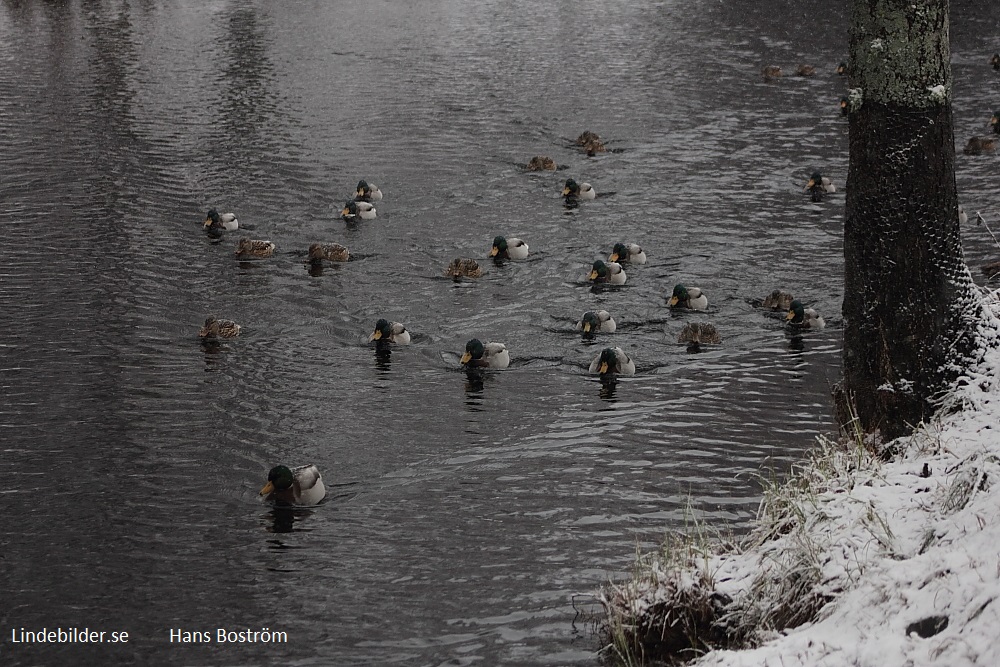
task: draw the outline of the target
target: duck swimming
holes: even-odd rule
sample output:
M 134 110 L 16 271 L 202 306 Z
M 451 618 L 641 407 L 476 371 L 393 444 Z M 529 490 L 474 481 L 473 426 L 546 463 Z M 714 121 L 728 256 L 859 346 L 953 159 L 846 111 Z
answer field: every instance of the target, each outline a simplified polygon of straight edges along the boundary
M 353 221 L 357 219 L 361 219 L 366 220 L 375 219 L 377 214 L 375 207 L 371 203 L 364 201 L 350 201 L 345 203 L 344 207 L 341 212 L 342 218 L 346 221 Z
M 334 243 L 322 244 L 324 243 L 314 243 L 309 246 L 308 253 L 308 261 L 314 265 L 321 264 L 324 260 L 332 262 L 345 262 L 350 260 L 350 254 L 348 248 L 340 244 Z
M 368 342 L 376 342 L 377 345 L 385 345 L 389 343 L 393 343 L 399 345 L 405 345 L 410 343 L 411 337 L 404 325 L 398 322 L 390 322 L 385 318 L 377 320 L 373 333 L 369 337 Z
M 836 192 L 836 187 L 829 178 L 825 177 L 818 171 L 814 171 L 810 177 L 804 189 L 810 192 L 812 201 L 817 202 L 822 201 L 824 194 Z
M 495 236 L 489 256 L 498 259 L 504 259 L 521 260 L 528 258 L 529 247 L 524 241 L 518 238 L 512 237 L 508 239 L 503 236 Z
M 646 254 L 639 245 L 632 243 L 628 244 L 622 243 L 616 243 L 613 247 L 612 252 L 607 261 L 614 262 L 636 264 L 645 264 L 647 260 Z
M 283 465 L 279 465 L 274 467 L 269 471 L 266 484 L 258 494 L 266 500 L 280 504 L 295 505 L 315 505 L 322 501 L 326 494 L 326 490 L 320 473 L 316 465 L 306 465 L 291 469 Z
M 624 285 L 627 279 L 627 275 L 618 262 L 605 262 L 601 260 L 596 260 L 592 266 L 592 270 L 588 277 L 591 282 L 598 284 Z
M 562 191 L 562 195 L 567 198 L 575 198 L 583 200 L 592 200 L 596 198 L 596 192 L 590 184 L 585 182 L 581 183 L 577 183 L 574 179 L 571 178 L 566 181 Z
M 670 308 L 685 308 L 693 310 L 706 310 L 708 305 L 708 301 L 707 297 L 699 287 L 688 287 L 682 284 L 677 284 L 673 289 L 669 302 Z
M 239 227 L 239 222 L 235 214 L 231 213 L 225 213 L 221 214 L 214 208 L 208 211 L 206 218 L 204 222 L 204 227 L 209 231 L 236 231 Z
M 383 196 L 379 188 L 374 184 L 370 184 L 366 181 L 362 179 L 358 183 L 356 190 L 355 200 L 367 202 L 382 200 Z
M 608 311 L 603 310 L 585 312 L 581 319 L 576 325 L 576 329 L 582 332 L 584 337 L 592 337 L 597 333 L 613 333 L 616 329 L 616 322 Z
M 479 339 L 473 338 L 466 344 L 465 351 L 460 360 L 461 364 L 468 368 L 506 369 L 509 365 L 510 359 L 508 351 L 503 343 L 494 342 L 482 343 Z
M 821 329 L 825 327 L 825 321 L 813 308 L 804 308 L 803 304 L 798 300 L 794 300 L 790 305 L 786 318 L 787 324 L 800 328 Z
M 457 282 L 462 278 L 477 279 L 482 276 L 482 270 L 478 263 L 473 259 L 469 258 L 454 258 L 444 273 L 445 276 L 451 277 Z
M 609 347 L 602 350 L 599 356 L 592 361 L 589 367 L 590 373 L 597 373 L 601 375 L 602 379 L 612 379 L 618 375 L 634 375 L 636 370 L 634 362 L 630 358 L 620 347 Z
M 221 338 L 233 338 L 238 336 L 241 329 L 240 325 L 231 320 L 223 319 L 217 319 L 213 316 L 209 316 L 206 320 L 199 332 L 199 337 L 208 339 Z
M 249 239 L 245 238 L 240 240 L 236 247 L 235 255 L 242 258 L 248 257 L 261 258 L 271 257 L 275 249 L 275 244 L 267 240 Z

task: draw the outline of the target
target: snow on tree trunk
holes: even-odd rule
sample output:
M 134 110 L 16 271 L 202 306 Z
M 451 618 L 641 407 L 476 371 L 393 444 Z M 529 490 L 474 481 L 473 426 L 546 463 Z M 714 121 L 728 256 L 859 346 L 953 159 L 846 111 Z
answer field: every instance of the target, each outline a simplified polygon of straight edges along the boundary
M 886 438 L 903 435 L 933 412 L 933 398 L 949 386 L 966 365 L 973 350 L 980 306 L 963 256 L 959 232 L 954 165 L 955 155 L 952 122 L 948 0 L 852 0 L 850 46 L 850 153 L 845 220 L 844 385 L 865 430 L 880 429 Z

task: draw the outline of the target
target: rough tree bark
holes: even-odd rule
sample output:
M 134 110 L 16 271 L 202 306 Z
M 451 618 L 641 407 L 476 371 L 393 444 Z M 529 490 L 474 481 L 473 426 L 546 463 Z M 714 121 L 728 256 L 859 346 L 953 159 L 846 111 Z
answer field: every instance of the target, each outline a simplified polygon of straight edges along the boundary
M 952 120 L 948 0 L 852 0 L 850 43 L 850 151 L 845 224 L 845 325 L 843 359 L 845 399 L 853 400 L 863 429 L 879 429 L 887 439 L 905 434 L 934 411 L 933 398 L 954 381 L 975 349 L 975 329 L 981 313 L 972 278 L 964 262 L 960 239 L 954 166 L 955 156 Z

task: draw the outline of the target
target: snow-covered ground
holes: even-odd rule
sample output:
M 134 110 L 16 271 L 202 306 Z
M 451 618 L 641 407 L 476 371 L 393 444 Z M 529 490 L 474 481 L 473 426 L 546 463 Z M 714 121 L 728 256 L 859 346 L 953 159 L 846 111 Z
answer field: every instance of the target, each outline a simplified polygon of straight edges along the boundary
M 1000 307 L 991 294 L 981 337 L 986 357 L 945 400 L 939 418 L 894 445 L 901 452 L 886 463 L 864 447 L 828 446 L 763 504 L 755 543 L 741 551 L 690 560 L 682 567 L 661 562 L 651 567 L 660 571 L 630 585 L 632 612 L 650 609 L 665 597 L 662 582 L 672 580 L 684 586 L 697 579 L 690 570 L 708 573 L 716 589 L 736 601 L 727 626 L 738 627 L 758 646 L 747 650 L 715 650 L 693 663 L 699 667 L 789 667 L 1000 666 L 1000 350 L 996 334 Z M 822 606 L 814 621 L 780 632 L 765 630 L 777 607 L 804 593 Z

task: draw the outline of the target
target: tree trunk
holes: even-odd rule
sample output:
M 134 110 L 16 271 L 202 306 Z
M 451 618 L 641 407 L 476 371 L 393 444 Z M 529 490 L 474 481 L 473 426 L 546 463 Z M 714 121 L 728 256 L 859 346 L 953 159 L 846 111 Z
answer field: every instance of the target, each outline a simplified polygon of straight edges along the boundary
M 846 398 L 854 403 L 862 427 L 868 431 L 879 429 L 887 439 L 905 434 L 933 412 L 935 396 L 952 384 L 973 354 L 980 307 L 970 273 L 964 262 L 959 231 L 954 165 L 955 155 L 952 122 L 948 0 L 852 0 L 850 47 L 850 153 L 845 220 L 844 379 Z

